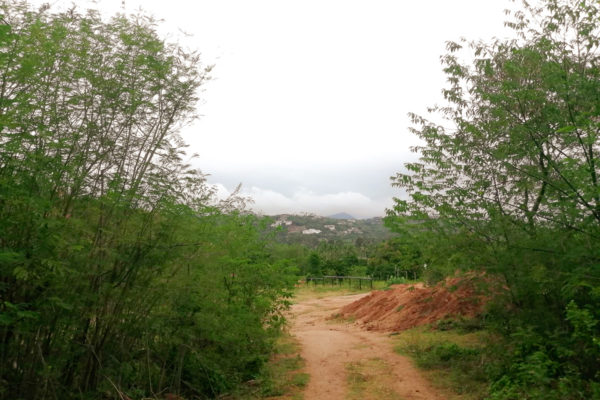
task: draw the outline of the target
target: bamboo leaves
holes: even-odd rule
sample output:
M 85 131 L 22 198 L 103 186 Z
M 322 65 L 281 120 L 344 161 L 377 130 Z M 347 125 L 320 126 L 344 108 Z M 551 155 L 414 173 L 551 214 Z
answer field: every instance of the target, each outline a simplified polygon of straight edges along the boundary
M 238 213 L 245 200 L 237 195 L 219 205 L 203 174 L 185 163 L 185 146 L 178 134 L 180 127 L 194 119 L 198 88 L 209 78 L 210 68 L 200 66 L 199 57 L 157 37 L 153 20 L 140 16 L 118 16 L 106 23 L 97 12 L 80 13 L 76 8 L 57 14 L 45 8 L 35 11 L 22 2 L 3 2 L 0 7 L 3 17 L 0 44 L 0 398 L 47 399 L 129 395 L 141 397 L 168 391 L 213 397 L 257 372 L 268 351 L 276 323 L 269 323 L 271 315 L 279 315 L 290 279 L 271 263 L 260 236 L 258 219 Z

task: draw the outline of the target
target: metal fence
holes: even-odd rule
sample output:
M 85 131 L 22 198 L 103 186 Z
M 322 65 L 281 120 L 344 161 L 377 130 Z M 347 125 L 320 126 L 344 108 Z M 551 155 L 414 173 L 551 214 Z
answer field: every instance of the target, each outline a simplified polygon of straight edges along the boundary
M 362 290 L 363 281 L 365 281 L 365 285 L 369 285 L 372 290 L 373 286 L 373 278 L 369 277 L 342 276 L 341 276 L 324 276 L 320 277 L 306 277 L 306 284 L 309 285 L 311 281 L 315 286 L 320 283 L 323 285 L 330 284 L 331 286 L 338 285 L 343 285 L 346 281 L 351 288 L 354 282 L 358 282 L 358 287 Z

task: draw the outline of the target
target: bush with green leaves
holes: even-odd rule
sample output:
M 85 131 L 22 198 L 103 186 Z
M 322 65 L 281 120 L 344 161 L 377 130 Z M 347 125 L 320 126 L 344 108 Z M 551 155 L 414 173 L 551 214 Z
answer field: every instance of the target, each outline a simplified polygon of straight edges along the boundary
M 390 239 L 377 244 L 373 252 L 369 258 L 367 271 L 369 275 L 375 278 L 384 280 L 403 277 L 407 279 L 414 279 L 419 278 L 423 275 L 425 262 L 422 256 L 420 246 L 412 240 L 412 236 L 405 234 L 402 237 Z
M 210 68 L 200 65 L 199 56 L 158 38 L 153 20 L 144 16 L 117 16 L 105 23 L 95 11 L 81 13 L 76 8 L 56 14 L 46 6 L 34 11 L 25 2 L 11 1 L 0 4 L 0 399 L 59 399 L 142 398 L 170 392 L 197 398 L 213 397 L 256 375 L 269 354 L 273 336 L 281 325 L 291 280 L 286 269 L 269 252 L 263 233 L 266 222 L 237 210 L 244 200 L 236 196 L 219 203 L 201 173 L 186 164 L 185 146 L 178 134 L 180 127 L 194 118 L 198 89 L 209 76 Z
M 495 378 L 499 380 L 492 387 L 493 399 L 547 398 L 554 389 L 562 399 L 588 399 L 598 395 L 600 356 L 598 342 L 600 334 L 600 184 L 598 180 L 600 157 L 600 3 L 586 0 L 541 0 L 538 5 L 523 3 L 507 24 L 515 33 L 515 39 L 496 39 L 490 42 L 448 42 L 449 53 L 441 57 L 449 86 L 442 91 L 448 104 L 431 109 L 446 122 L 435 123 L 413 114 L 414 132 L 423 142 L 414 149 L 420 153 L 420 160 L 406 165 L 408 171 L 393 177 L 393 185 L 407 189 L 408 199 L 397 199 L 388 217 L 388 225 L 404 231 L 411 231 L 418 238 L 431 238 L 440 245 L 433 249 L 427 242 L 421 247 L 431 269 L 448 274 L 454 269 L 484 270 L 497 285 L 491 292 L 498 303 L 490 308 L 490 324 L 507 338 L 507 347 L 517 349 L 504 355 L 505 367 Z M 461 61 L 468 50 L 473 58 L 471 62 Z

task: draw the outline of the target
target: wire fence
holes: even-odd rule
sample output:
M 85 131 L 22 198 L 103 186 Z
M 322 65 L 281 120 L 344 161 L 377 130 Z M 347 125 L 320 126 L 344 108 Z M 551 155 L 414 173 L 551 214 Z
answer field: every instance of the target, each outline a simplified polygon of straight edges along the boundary
M 357 286 L 362 290 L 363 282 L 366 288 L 367 284 L 372 290 L 373 286 L 373 278 L 369 277 L 343 276 L 323 276 L 321 277 L 306 277 L 306 283 L 308 286 L 312 282 L 314 286 L 318 285 L 320 283 L 323 285 L 329 284 L 332 286 L 338 285 L 341 286 L 347 283 L 348 287 Z

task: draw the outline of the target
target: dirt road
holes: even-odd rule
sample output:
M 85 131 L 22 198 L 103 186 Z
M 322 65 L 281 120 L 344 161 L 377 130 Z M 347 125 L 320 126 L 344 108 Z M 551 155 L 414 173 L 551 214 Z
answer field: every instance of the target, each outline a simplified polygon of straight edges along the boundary
M 322 399 L 333 400 L 342 400 L 354 398 L 375 399 L 428 400 L 444 400 L 443 396 L 436 392 L 428 382 L 423 379 L 408 359 L 394 353 L 390 339 L 386 334 L 363 330 L 350 321 L 338 320 L 329 318 L 339 309 L 367 294 L 360 294 L 301 300 L 292 307 L 292 317 L 291 332 L 299 341 L 302 347 L 302 356 L 306 361 L 306 371 L 311 377 L 304 393 L 304 400 Z M 362 387 L 364 392 L 356 392 Z M 370 379 L 372 384 L 368 385 Z

